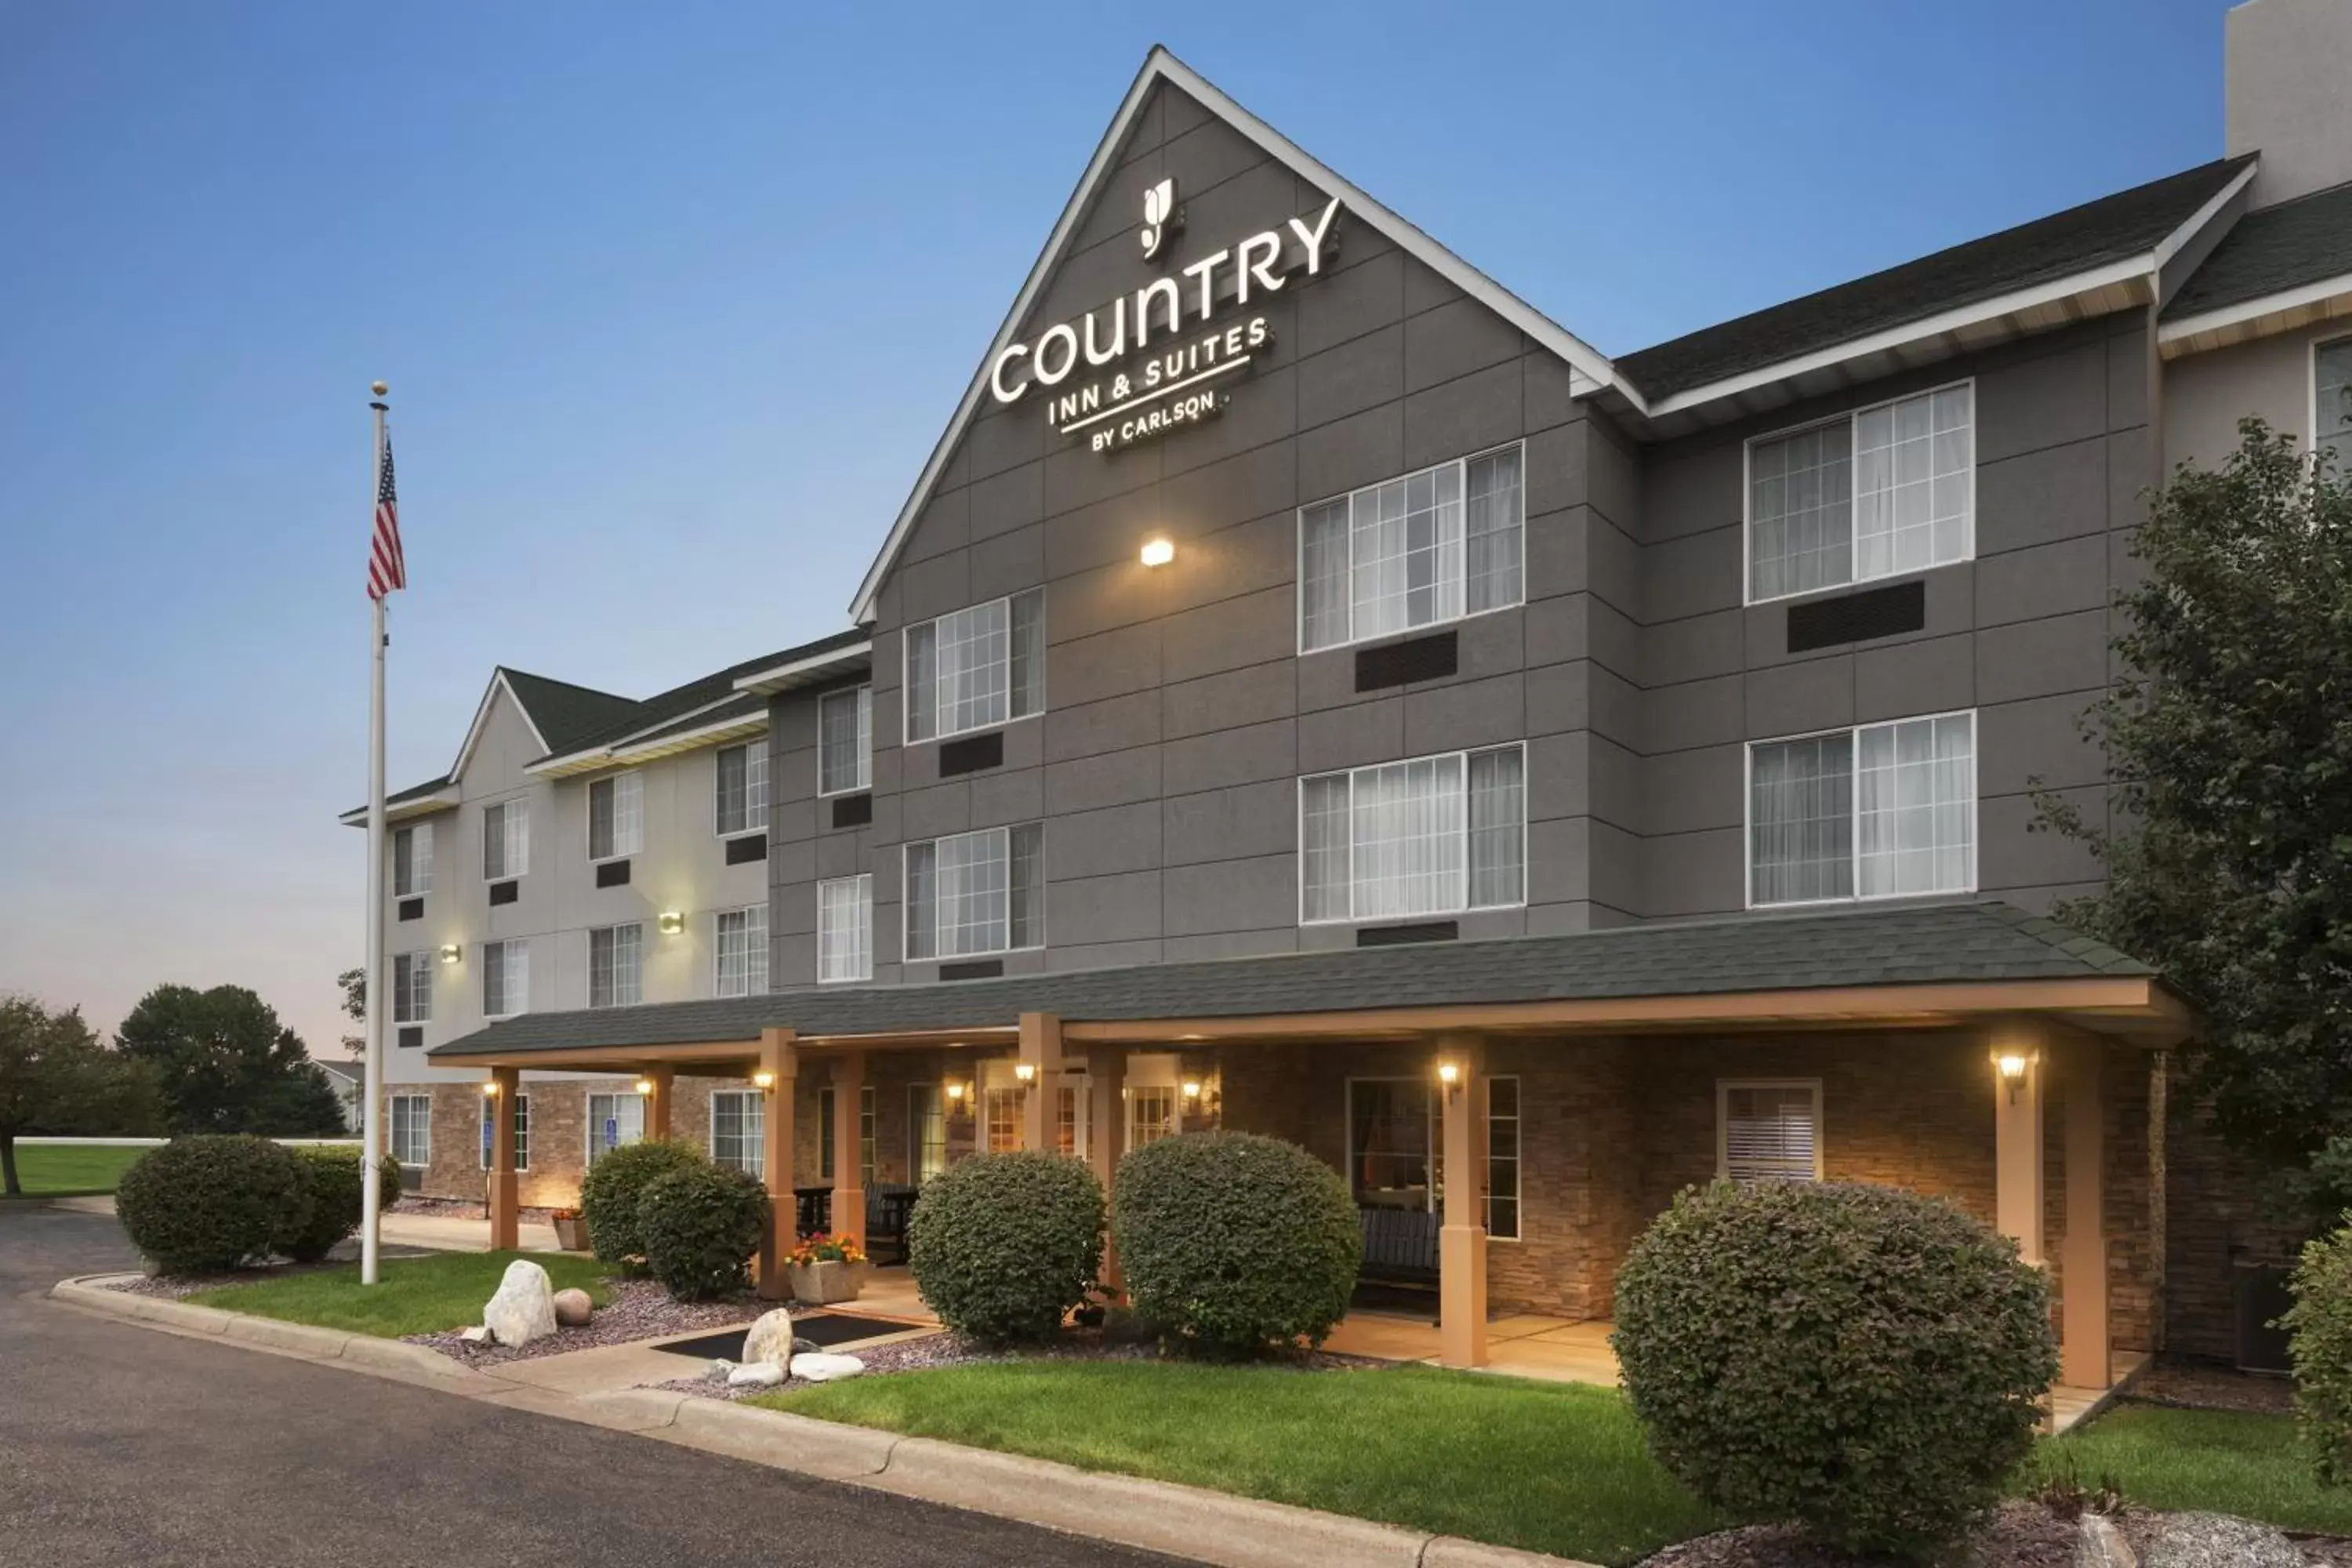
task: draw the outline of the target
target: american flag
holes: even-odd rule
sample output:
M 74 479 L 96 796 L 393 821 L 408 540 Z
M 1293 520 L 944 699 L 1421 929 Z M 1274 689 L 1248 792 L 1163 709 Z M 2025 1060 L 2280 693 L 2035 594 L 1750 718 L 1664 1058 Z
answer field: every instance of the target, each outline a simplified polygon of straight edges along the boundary
M 405 587 L 404 563 L 399 532 L 393 454 L 388 433 L 383 437 L 379 458 L 379 481 L 373 521 L 373 537 L 368 573 L 368 595 L 373 599 L 381 599 L 391 591 Z

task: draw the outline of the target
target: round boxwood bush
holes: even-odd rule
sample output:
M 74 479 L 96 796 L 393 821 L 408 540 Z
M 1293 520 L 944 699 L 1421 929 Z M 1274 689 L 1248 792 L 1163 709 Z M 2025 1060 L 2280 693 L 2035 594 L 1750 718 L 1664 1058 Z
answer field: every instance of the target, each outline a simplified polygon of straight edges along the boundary
M 116 1193 L 116 1213 L 134 1247 L 166 1275 L 216 1272 L 263 1260 L 308 1227 L 312 1201 L 310 1183 L 299 1160 L 285 1147 L 257 1135 L 195 1135 L 174 1140 L 147 1152 L 123 1174 Z
M 1923 1556 L 1957 1537 L 1989 1505 L 2032 1443 L 2042 1398 L 2059 1370 L 2047 1283 L 2008 1240 L 1950 1204 L 1892 1189 L 1857 1184 L 1720 1184 L 1686 1191 L 1634 1243 L 1617 1278 L 1613 1341 L 1626 1391 L 1657 1458 L 1693 1491 L 1743 1521 L 1800 1523 L 1840 1548 Z
M 2340 1486 L 2352 1479 L 2352 1226 L 2305 1245 L 2291 1281 L 2293 1305 L 2281 1321 L 2289 1332 L 2298 1428 L 2315 1475 L 2323 1485 Z
M 678 1300 L 709 1300 L 742 1289 L 750 1283 L 748 1262 L 759 1248 L 772 1214 L 769 1196 L 761 1182 L 741 1170 L 698 1160 L 654 1175 L 638 1194 L 635 1219 L 642 1236 L 648 1271 Z
M 359 1230 L 363 1214 L 362 1153 L 357 1146 L 313 1145 L 291 1147 L 311 1197 L 308 1214 L 300 1226 L 278 1239 L 273 1249 L 299 1262 L 314 1262 L 324 1258 L 332 1247 Z M 397 1161 L 386 1155 L 379 1163 L 379 1208 L 389 1209 L 400 1197 L 401 1171 Z
M 688 1142 L 649 1139 L 599 1153 L 582 1182 L 581 1205 L 593 1254 L 602 1261 L 630 1273 L 644 1273 L 647 1250 L 640 1222 L 640 1199 L 644 1187 L 656 1176 L 685 1167 L 709 1164 L 706 1155 Z
M 1139 1316 L 1203 1347 L 1244 1353 L 1306 1342 L 1318 1346 L 1347 1311 L 1361 1258 L 1360 1222 L 1346 1184 L 1335 1172 L 1297 1145 L 1269 1137 L 1223 1131 L 1162 1139 L 1127 1156 L 1118 1167 L 1110 1224 L 1125 1285 Z
M 1105 1212 L 1101 1184 L 1083 1162 L 1038 1151 L 975 1154 L 958 1162 L 925 1184 L 908 1221 L 908 1261 L 923 1300 L 949 1328 L 986 1342 L 1041 1339 L 1055 1331 L 1067 1313 L 1085 1300 L 1100 1271 Z

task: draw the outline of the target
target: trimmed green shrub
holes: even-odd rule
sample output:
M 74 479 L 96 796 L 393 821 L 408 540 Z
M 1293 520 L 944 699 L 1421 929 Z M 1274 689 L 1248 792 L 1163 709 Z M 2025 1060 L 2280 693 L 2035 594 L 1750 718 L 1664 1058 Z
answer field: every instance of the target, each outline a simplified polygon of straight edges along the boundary
M 333 1247 L 359 1230 L 363 1213 L 362 1153 L 356 1146 L 316 1145 L 291 1147 L 312 1200 L 303 1225 L 278 1239 L 273 1249 L 300 1263 L 322 1259 Z M 379 1163 L 379 1207 L 388 1209 L 399 1200 L 401 1173 L 398 1162 L 386 1155 Z
M 1339 1175 L 1299 1146 L 1267 1136 L 1223 1131 L 1161 1139 L 1124 1157 L 1117 1171 L 1110 1225 L 1126 1289 L 1139 1316 L 1188 1341 L 1237 1353 L 1322 1342 L 1347 1311 L 1361 1258 L 1361 1228 L 1355 1204 Z
M 195 1135 L 173 1140 L 147 1152 L 126 1171 L 116 1190 L 116 1212 L 131 1243 L 164 1274 L 214 1273 L 260 1261 L 308 1227 L 313 1200 L 302 1164 L 288 1148 L 257 1135 Z
M 2042 1398 L 2059 1370 L 2046 1279 L 2019 1258 L 2014 1244 L 1948 1203 L 1868 1184 L 1718 1184 L 1685 1192 L 1634 1243 L 1616 1279 L 1614 1344 L 1627 1394 L 1659 1461 L 1698 1496 L 1745 1522 L 1798 1522 L 1839 1548 L 1924 1556 L 1954 1539 L 1997 1500 L 2002 1482 L 2032 1445 Z
M 658 1173 L 646 1182 L 638 1195 L 635 1220 L 642 1235 L 648 1272 L 678 1300 L 709 1300 L 743 1289 L 750 1282 L 749 1261 L 760 1247 L 771 1214 L 770 1198 L 760 1180 L 739 1169 L 700 1160 Z
M 2294 1378 L 2297 1425 L 2315 1476 L 2322 1485 L 2337 1486 L 2352 1479 L 2352 1223 L 2305 1245 L 2291 1281 L 2293 1304 L 2281 1321 L 2290 1333 L 2290 1357 Z
M 709 1164 L 707 1155 L 689 1142 L 664 1140 L 645 1140 L 599 1154 L 581 1183 L 581 1208 L 588 1228 L 592 1251 L 601 1260 L 631 1274 L 644 1274 L 647 1252 L 639 1218 L 641 1191 L 655 1177 L 683 1167 Z
M 1100 1272 L 1105 1205 L 1100 1183 L 1083 1163 L 1056 1153 L 1022 1152 L 973 1154 L 926 1182 L 908 1221 L 908 1260 L 922 1298 L 948 1328 L 992 1342 L 1041 1339 L 1055 1332 L 1069 1311 L 1084 1300 Z

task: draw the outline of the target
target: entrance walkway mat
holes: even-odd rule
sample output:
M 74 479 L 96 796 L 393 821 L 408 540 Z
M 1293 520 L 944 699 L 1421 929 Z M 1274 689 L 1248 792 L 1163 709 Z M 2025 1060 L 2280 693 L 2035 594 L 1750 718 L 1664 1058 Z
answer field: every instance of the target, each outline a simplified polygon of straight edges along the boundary
M 846 1314 L 825 1312 L 793 1316 L 793 1335 L 828 1348 L 908 1331 L 909 1324 Z M 703 1359 L 741 1360 L 748 1327 L 683 1341 L 671 1342 L 652 1347 L 662 1352 Z

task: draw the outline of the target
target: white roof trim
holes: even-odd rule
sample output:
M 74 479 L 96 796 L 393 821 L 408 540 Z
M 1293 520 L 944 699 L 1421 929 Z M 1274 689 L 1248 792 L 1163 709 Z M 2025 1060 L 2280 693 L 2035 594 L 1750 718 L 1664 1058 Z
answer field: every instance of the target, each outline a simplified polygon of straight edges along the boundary
M 502 666 L 497 670 L 483 697 L 448 775 L 453 780 L 461 779 L 467 763 L 484 730 L 496 698 L 502 690 L 513 703 L 542 753 L 549 750 L 548 744 L 530 715 L 527 707 L 513 691 Z
M 2207 224 L 2250 185 L 2259 171 L 2259 155 L 2155 248 L 2152 258 L 2152 266 L 2159 270 L 2192 241 Z
M 431 791 L 403 799 L 386 802 L 386 822 L 390 823 L 462 805 L 462 796 L 459 784 L 454 780 Z M 341 825 L 364 827 L 367 822 L 368 807 L 361 806 L 341 815 L 338 819 Z
M 2158 330 L 2159 345 L 2168 346 L 2254 321 L 2267 316 L 2299 311 L 2352 293 L 2352 271 L 2292 289 L 2257 297 L 2163 323 Z
M 757 710 L 690 730 L 630 742 L 616 742 L 603 753 L 614 763 L 655 757 L 688 750 L 740 736 L 766 731 L 770 721 L 764 706 Z
M 870 658 L 873 646 L 871 638 L 762 669 L 739 679 L 734 684 L 736 693 L 749 692 L 768 695 L 802 683 L 793 678 L 813 675 L 835 666 Z
M 990 365 L 1012 339 L 1060 258 L 1151 89 L 1164 81 L 1182 90 L 1276 160 L 1339 201 L 1351 214 L 1569 363 L 1574 388 L 1580 395 L 1600 390 L 1616 381 L 1610 360 L 1307 153 L 1160 47 L 1153 47 L 971 380 L 966 392 L 852 602 L 849 617 L 859 624 L 872 621 L 879 587 L 979 405 Z

